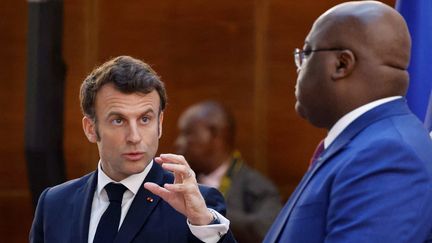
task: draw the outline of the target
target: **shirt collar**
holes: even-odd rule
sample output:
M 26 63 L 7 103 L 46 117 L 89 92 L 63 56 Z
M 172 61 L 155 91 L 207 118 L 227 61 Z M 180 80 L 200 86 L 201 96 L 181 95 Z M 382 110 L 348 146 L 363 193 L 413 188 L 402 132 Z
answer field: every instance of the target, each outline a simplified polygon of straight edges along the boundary
M 391 97 L 383 98 L 369 103 L 365 105 L 361 106 L 346 114 L 336 122 L 333 126 L 329 131 L 327 136 L 324 140 L 324 148 L 328 148 L 331 144 L 343 131 L 350 124 L 356 119 L 368 111 L 380 105 L 397 99 L 402 98 L 402 96 L 393 96 Z
M 112 182 L 116 183 L 120 183 L 122 184 L 130 191 L 131 191 L 135 196 L 138 191 L 142 183 L 148 174 L 153 164 L 153 160 L 152 160 L 143 171 L 137 174 L 134 174 L 126 178 L 119 182 L 117 182 L 113 180 L 107 175 L 106 175 L 102 169 L 101 165 L 101 161 L 99 161 L 98 166 L 98 174 L 97 193 L 99 197 L 101 193 L 104 188 L 107 184 Z
M 199 174 L 198 177 L 199 182 L 208 186 L 213 186 L 211 187 L 219 188 L 221 180 L 226 173 L 230 165 L 230 162 L 231 158 L 229 158 L 229 159 L 222 163 L 220 166 L 210 173 L 206 175 L 204 174 Z

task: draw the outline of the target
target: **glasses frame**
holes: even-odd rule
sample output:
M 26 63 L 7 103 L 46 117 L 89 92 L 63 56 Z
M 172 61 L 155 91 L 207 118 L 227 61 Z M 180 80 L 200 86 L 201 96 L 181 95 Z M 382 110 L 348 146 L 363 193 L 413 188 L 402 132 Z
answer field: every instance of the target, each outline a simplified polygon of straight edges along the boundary
M 296 65 L 297 68 L 300 69 L 307 58 L 310 54 L 314 52 L 333 51 L 339 51 L 346 50 L 343 48 L 324 48 L 312 50 L 304 50 L 297 48 L 295 48 L 293 53 L 294 55 L 294 61 Z

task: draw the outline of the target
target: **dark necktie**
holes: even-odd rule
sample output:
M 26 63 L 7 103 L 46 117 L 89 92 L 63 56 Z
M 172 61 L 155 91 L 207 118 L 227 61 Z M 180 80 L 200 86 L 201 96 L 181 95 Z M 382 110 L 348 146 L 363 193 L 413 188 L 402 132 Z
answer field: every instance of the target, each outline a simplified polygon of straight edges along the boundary
M 309 168 L 311 168 L 314 164 L 316 160 L 324 150 L 324 140 L 325 139 L 321 140 L 319 144 L 317 146 L 313 154 L 309 163 Z
M 108 195 L 110 203 L 108 207 L 105 211 L 100 220 L 96 231 L 93 243 L 108 243 L 113 241 L 118 231 L 121 213 L 121 206 L 123 194 L 127 188 L 121 184 L 110 183 L 105 186 L 105 189 Z

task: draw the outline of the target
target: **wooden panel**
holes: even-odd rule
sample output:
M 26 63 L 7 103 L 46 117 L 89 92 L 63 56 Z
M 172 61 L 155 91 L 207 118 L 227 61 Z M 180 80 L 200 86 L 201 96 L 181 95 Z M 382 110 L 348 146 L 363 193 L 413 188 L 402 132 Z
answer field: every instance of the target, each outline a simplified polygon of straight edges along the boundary
M 28 233 L 33 215 L 28 186 L 26 164 L 24 156 L 24 124 L 25 118 L 24 114 L 26 89 L 25 90 L 26 78 L 25 74 L 26 66 L 26 45 L 27 23 L 27 3 L 24 1 L 4 0 L 0 9 L 0 55 L 0 79 L 2 83 L 0 90 L 0 131 L 2 142 L 0 147 L 0 233 L 2 236 L 2 242 L 28 242 Z
M 65 107 L 65 141 L 65 156 L 68 178 L 77 178 L 95 169 L 98 159 L 97 148 L 88 142 L 82 130 L 82 125 L 81 121 L 82 117 L 78 96 L 81 83 L 88 73 L 97 65 L 98 41 L 98 33 L 97 29 L 98 17 L 97 0 L 65 0 L 64 5 L 65 10 L 64 17 L 64 57 L 67 65 L 67 69 Z
M 65 0 L 64 29 L 64 54 L 67 67 L 67 75 L 65 103 L 65 154 L 68 178 L 76 178 L 94 169 L 98 159 L 97 147 L 87 142 L 82 130 L 78 94 L 80 84 L 90 70 L 110 57 L 127 54 L 147 61 L 156 69 L 166 83 L 170 102 L 165 115 L 163 136 L 159 152 L 173 152 L 172 145 L 177 134 L 176 122 L 182 110 L 193 103 L 206 99 L 218 100 L 232 108 L 238 123 L 237 144 L 248 163 L 267 174 L 279 187 L 285 200 L 297 184 L 306 169 L 308 159 L 318 141 L 325 135 L 325 131 L 314 128 L 295 114 L 294 107 L 294 88 L 296 77 L 292 54 L 293 49 L 302 45 L 311 25 L 317 16 L 330 7 L 344 1 L 325 1 L 305 0 L 301 1 L 269 0 L 208 1 L 194 0 L 183 1 L 167 0 L 163 1 Z M 25 1 L 4 0 L 0 12 L 0 55 L 0 78 L 4 83 L 0 91 L 0 133 L 3 139 L 0 149 L 1 162 L 0 171 L 0 227 L 4 242 L 26 242 L 32 217 L 24 153 L 24 122 L 27 15 L 27 5 Z M 388 4 L 393 5 L 395 0 L 386 0 Z
M 28 235 L 33 215 L 33 209 L 31 205 L 31 200 L 29 192 L 26 188 L 21 190 L 2 190 L 0 196 L 0 233 L 2 236 L 2 242 L 19 243 L 28 242 Z

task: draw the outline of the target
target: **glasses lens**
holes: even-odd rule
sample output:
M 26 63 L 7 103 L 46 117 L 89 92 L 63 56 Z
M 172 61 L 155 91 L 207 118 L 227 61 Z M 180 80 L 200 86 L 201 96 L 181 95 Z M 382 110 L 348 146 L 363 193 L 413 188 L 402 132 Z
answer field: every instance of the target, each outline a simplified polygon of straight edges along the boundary
M 302 53 L 302 52 L 299 48 L 295 48 L 294 53 L 294 60 L 297 67 L 298 68 L 302 67 L 301 66 L 302 58 L 301 59 Z

